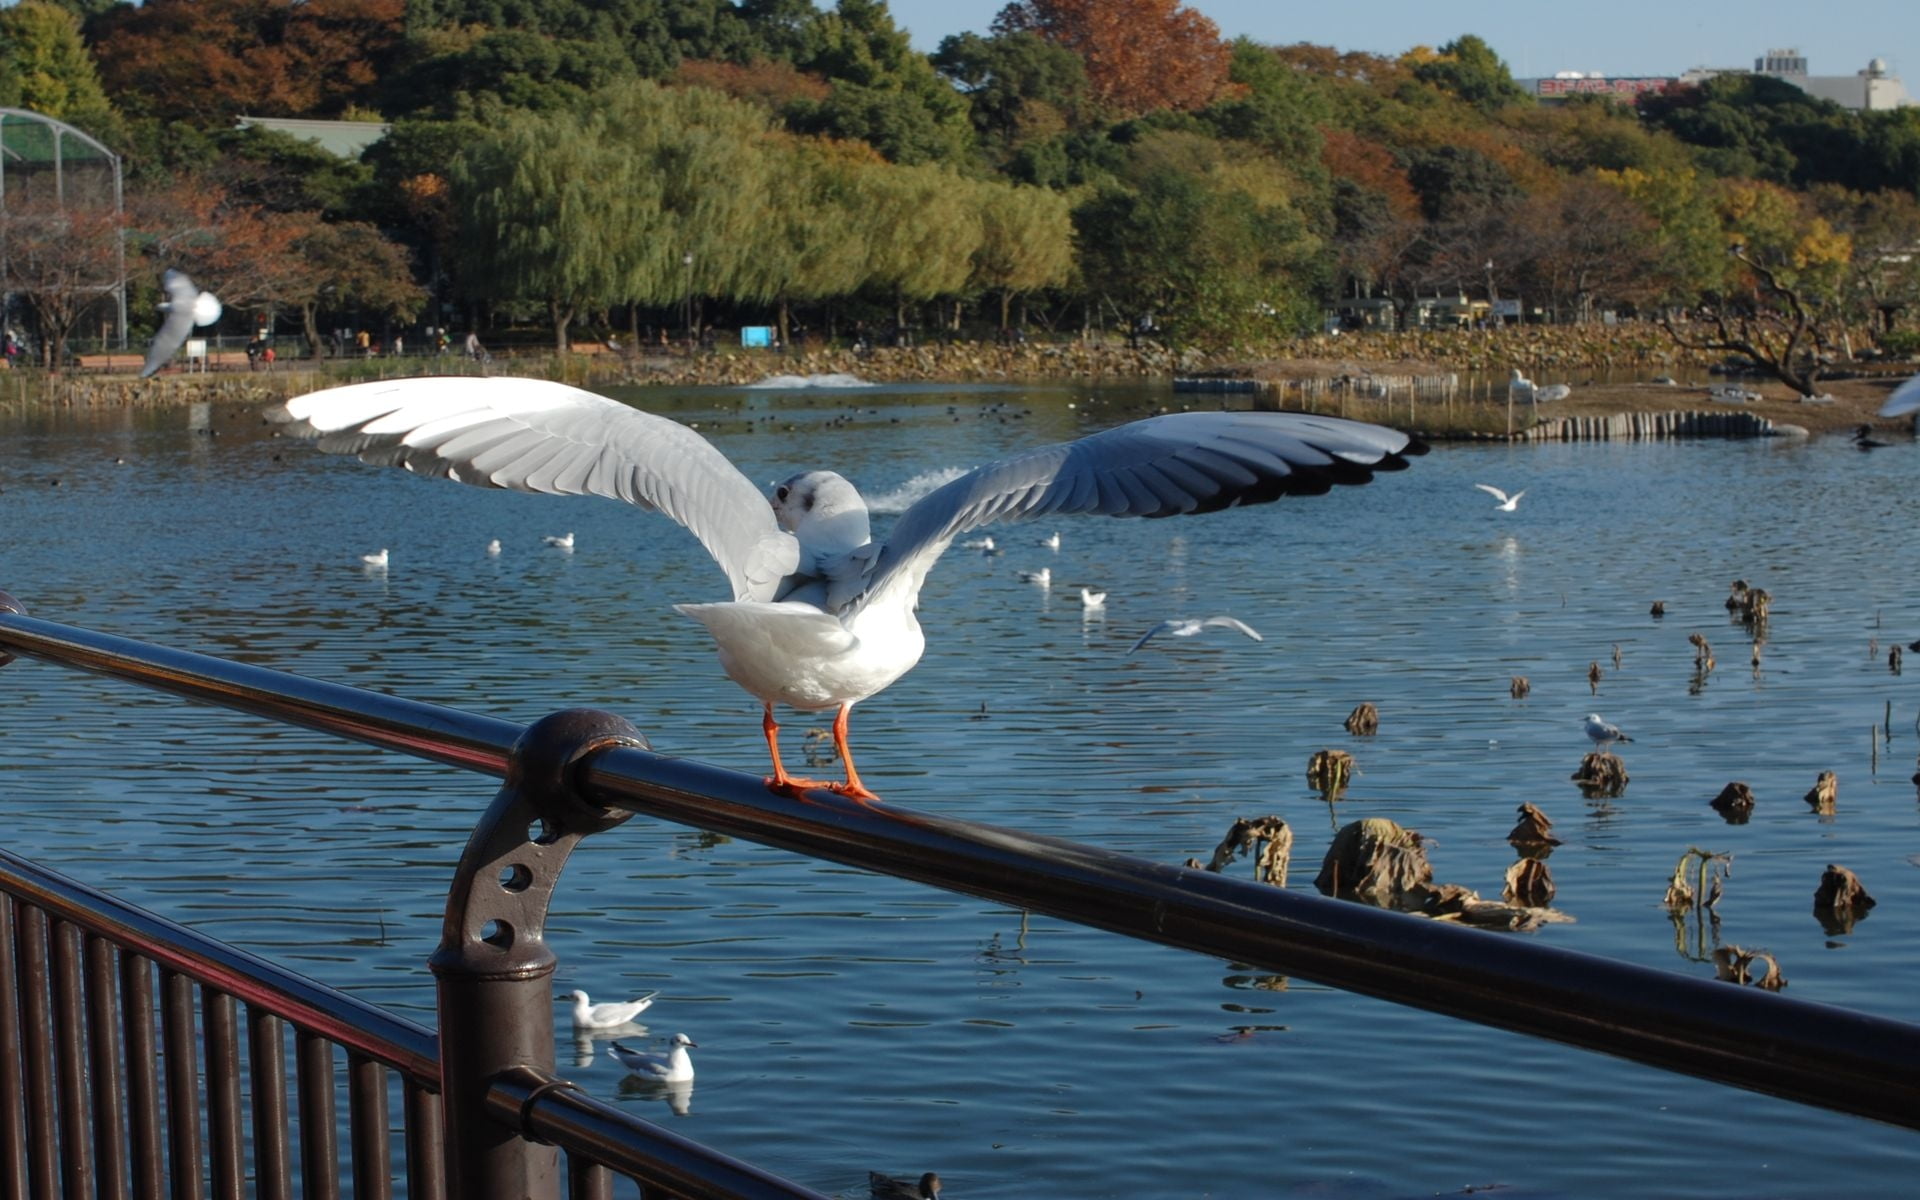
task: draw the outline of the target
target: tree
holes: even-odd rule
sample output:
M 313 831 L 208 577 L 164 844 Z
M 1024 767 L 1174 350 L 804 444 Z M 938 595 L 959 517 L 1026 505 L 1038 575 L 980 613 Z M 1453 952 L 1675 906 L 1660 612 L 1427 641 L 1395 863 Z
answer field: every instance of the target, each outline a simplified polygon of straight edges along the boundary
M 32 312 L 42 340 L 43 366 L 56 371 L 65 363 L 67 341 L 82 317 L 95 303 L 112 294 L 120 284 L 121 215 L 109 209 L 63 209 L 46 200 L 11 201 L 0 213 L 0 262 L 4 262 L 6 289 L 23 296 Z
M 964 181 L 947 168 L 925 165 L 862 172 L 862 210 L 870 239 L 867 284 L 894 299 L 898 324 L 907 325 L 907 304 L 958 293 L 966 286 L 982 233 L 980 212 L 970 200 Z
M 981 224 L 981 240 L 973 255 L 970 285 L 1000 292 L 999 329 L 1008 329 L 1011 301 L 1018 294 L 1066 283 L 1073 269 L 1073 230 L 1070 205 L 1065 197 L 1049 190 L 987 182 L 974 186 Z
M 81 38 L 79 18 L 69 10 L 43 0 L 25 0 L 0 12 L 0 105 L 23 108 L 65 121 L 102 138 L 112 138 L 120 122 L 103 89 L 93 60 Z
M 1920 243 L 1920 202 L 1909 192 L 1885 190 L 1862 194 L 1829 184 L 1812 189 L 1809 197 L 1816 210 L 1838 231 L 1847 235 L 1853 250 L 1841 288 L 1842 307 L 1847 317 L 1883 331 L 1893 329 L 1901 315 L 1920 306 L 1920 257 L 1913 252 Z
M 1477 108 L 1493 111 L 1510 105 L 1532 103 L 1532 97 L 1515 83 L 1507 66 L 1484 40 L 1469 33 L 1445 44 L 1435 53 L 1416 50 L 1410 53 L 1415 77 Z
M 287 263 L 286 279 L 277 300 L 298 309 L 311 358 L 322 358 L 326 342 L 321 336 L 318 315 L 323 311 L 369 311 L 411 320 L 425 300 L 425 291 L 413 282 L 407 252 L 369 223 L 346 222 L 335 224 L 314 221 L 295 239 Z
M 1554 192 L 1529 198 L 1519 207 L 1515 245 L 1530 283 L 1545 296 L 1557 320 L 1570 315 L 1577 322 L 1591 321 L 1597 298 L 1633 299 L 1650 295 L 1649 278 L 1656 254 L 1651 221 L 1619 190 L 1590 178 L 1571 179 Z
M 985 37 L 970 32 L 945 37 L 933 57 L 934 66 L 960 89 L 968 101 L 970 118 L 982 145 L 1002 161 L 1024 145 L 1083 125 L 1091 102 L 1085 66 L 1076 53 L 1030 32 L 1014 32 Z
M 769 143 L 770 174 L 780 181 L 778 201 L 769 205 L 754 242 L 754 253 L 744 266 L 735 294 L 744 300 L 777 305 L 776 320 L 782 344 L 792 344 L 791 303 L 833 299 L 854 293 L 867 281 L 871 231 L 863 204 L 867 191 L 861 184 L 862 173 L 887 169 L 875 150 L 863 143 L 780 136 Z
M 1212 20 L 1174 0 L 1017 0 L 1001 10 L 991 25 L 994 34 L 1033 33 L 1081 56 L 1094 98 L 1113 116 L 1125 119 L 1161 109 L 1188 111 L 1204 108 L 1227 92 L 1232 53 Z
M 829 81 L 832 90 L 824 101 L 800 100 L 786 106 L 787 125 L 797 131 L 866 141 L 890 160 L 901 163 L 962 162 L 971 157 L 973 138 L 964 101 L 923 56 L 912 49 L 907 32 L 895 26 L 883 0 L 839 0 L 834 12 L 821 14 L 810 29 L 805 53 L 794 65 Z

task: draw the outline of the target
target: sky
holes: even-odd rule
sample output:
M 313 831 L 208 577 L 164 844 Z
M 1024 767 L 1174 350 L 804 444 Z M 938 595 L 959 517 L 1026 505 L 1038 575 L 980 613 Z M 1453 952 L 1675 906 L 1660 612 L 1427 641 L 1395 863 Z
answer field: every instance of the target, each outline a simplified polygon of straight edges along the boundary
M 1215 20 L 1226 37 L 1245 35 L 1266 43 L 1306 42 L 1394 55 L 1420 44 L 1436 46 L 1467 32 L 1479 35 L 1500 54 L 1516 77 L 1550 76 L 1561 70 L 1596 71 L 1615 76 L 1676 75 L 1693 66 L 1746 67 L 1769 48 L 1797 48 L 1808 58 L 1810 75 L 1851 75 L 1879 56 L 1905 80 L 1909 93 L 1920 97 L 1920 0 L 1849 0 L 1822 4 L 1801 0 L 1458 0 L 1450 5 L 1429 0 L 1324 0 L 1310 4 L 1271 0 L 1199 0 L 1187 4 Z M 897 25 L 910 31 L 917 49 L 932 50 L 945 35 L 966 31 L 985 32 L 1005 0 L 888 0 Z

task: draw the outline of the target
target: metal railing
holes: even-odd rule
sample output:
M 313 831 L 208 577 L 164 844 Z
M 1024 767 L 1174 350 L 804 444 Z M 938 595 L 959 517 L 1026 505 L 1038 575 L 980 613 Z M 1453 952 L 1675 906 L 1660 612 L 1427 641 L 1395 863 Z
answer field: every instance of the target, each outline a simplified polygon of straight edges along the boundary
M 988 899 L 1112 931 L 1891 1124 L 1920 1129 L 1920 1026 L 1119 854 L 1067 841 L 813 791 L 798 799 L 770 792 L 759 778 L 651 753 L 633 726 L 610 714 L 571 709 L 527 726 L 34 619 L 0 592 L 0 657 L 26 655 L 505 779 L 459 863 L 433 967 L 441 1028 L 435 1033 L 11 856 L 0 859 L 0 1165 L 0 1198 L 87 1193 L 157 1196 L 163 1156 L 177 1196 L 201 1196 L 204 1157 L 217 1196 L 240 1195 L 243 1161 L 235 1001 L 246 1005 L 253 1172 L 260 1196 L 287 1196 L 291 1166 L 282 1030 L 294 1028 L 302 1194 L 337 1195 L 333 1046 L 348 1055 L 350 1163 L 356 1196 L 388 1195 L 387 1071 L 400 1078 L 409 1195 L 483 1198 L 558 1195 L 563 1150 L 570 1196 L 608 1197 L 616 1173 L 639 1183 L 643 1197 L 769 1197 L 813 1194 L 586 1096 L 555 1075 L 551 977 L 557 962 L 542 937 L 548 902 L 573 845 L 641 814 Z M 204 1098 L 195 1093 L 193 987 L 207 1062 Z M 156 1079 L 152 971 L 158 968 L 164 1081 Z

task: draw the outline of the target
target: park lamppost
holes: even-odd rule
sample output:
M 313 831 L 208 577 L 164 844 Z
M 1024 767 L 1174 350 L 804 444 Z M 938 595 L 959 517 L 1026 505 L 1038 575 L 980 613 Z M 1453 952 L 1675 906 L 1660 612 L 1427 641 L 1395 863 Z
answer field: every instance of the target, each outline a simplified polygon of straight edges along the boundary
M 1490 257 L 1484 264 L 1487 280 L 1487 290 L 1489 309 L 1489 316 L 1488 329 L 1499 323 L 1498 303 L 1494 280 L 1494 262 Z
M 683 253 L 682 262 L 685 272 L 685 281 L 683 289 L 683 326 L 690 352 L 693 345 L 691 310 L 691 273 L 694 257 L 690 251 Z

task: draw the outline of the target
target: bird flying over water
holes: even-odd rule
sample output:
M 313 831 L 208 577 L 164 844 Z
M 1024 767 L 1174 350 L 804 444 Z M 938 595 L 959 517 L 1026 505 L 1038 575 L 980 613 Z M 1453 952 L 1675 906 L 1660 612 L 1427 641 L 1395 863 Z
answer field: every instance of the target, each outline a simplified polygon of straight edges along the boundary
M 1263 636 L 1246 623 L 1227 615 L 1216 615 L 1203 618 L 1167 619 L 1147 631 L 1129 650 L 1129 654 L 1136 652 L 1150 640 L 1162 634 L 1182 638 L 1194 637 L 1209 629 L 1222 628 L 1234 630 L 1255 641 L 1263 641 Z
M 709 629 L 726 675 L 763 703 L 763 727 L 774 769 L 768 785 L 789 793 L 815 784 L 789 776 L 779 760 L 774 705 L 836 712 L 832 732 L 848 778 L 832 789 L 859 799 L 876 798 L 860 781 L 846 738 L 851 706 L 889 686 L 918 662 L 926 644 L 915 610 L 924 577 L 954 539 L 993 522 L 1075 514 L 1158 517 L 1207 512 L 1366 483 L 1378 472 L 1401 469 L 1426 446 L 1392 429 L 1315 414 L 1263 412 L 1179 412 L 1140 420 L 1069 442 L 1019 452 L 959 476 L 913 503 L 878 541 L 871 537 L 867 504 L 853 484 L 832 470 L 802 471 L 776 486 L 770 501 L 709 442 L 684 425 L 561 383 L 510 378 L 428 377 L 347 385 L 291 399 L 276 415 L 329 450 L 483 487 L 610 497 L 664 513 L 690 530 L 713 556 L 729 582 L 729 600 L 674 606 Z
M 1498 500 L 1497 511 L 1515 512 L 1520 499 L 1525 493 L 1524 489 L 1510 496 L 1502 490 L 1494 486 L 1483 484 L 1475 484 L 1474 487 L 1488 493 Z
M 221 302 L 210 292 L 200 290 L 186 274 L 169 268 L 162 275 L 162 287 L 168 297 L 158 306 L 166 314 L 154 336 L 139 377 L 148 378 L 167 364 L 184 343 L 195 326 L 211 324 L 219 320 L 222 310 Z

